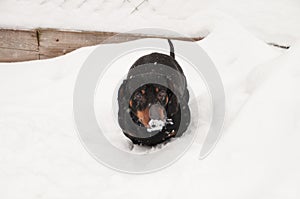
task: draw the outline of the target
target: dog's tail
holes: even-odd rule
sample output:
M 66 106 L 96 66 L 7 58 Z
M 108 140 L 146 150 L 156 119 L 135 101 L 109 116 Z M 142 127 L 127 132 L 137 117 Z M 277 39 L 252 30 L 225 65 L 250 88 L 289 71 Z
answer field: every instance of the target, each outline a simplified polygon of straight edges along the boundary
M 168 41 L 170 48 L 170 56 L 175 59 L 174 47 L 173 44 L 169 38 Z

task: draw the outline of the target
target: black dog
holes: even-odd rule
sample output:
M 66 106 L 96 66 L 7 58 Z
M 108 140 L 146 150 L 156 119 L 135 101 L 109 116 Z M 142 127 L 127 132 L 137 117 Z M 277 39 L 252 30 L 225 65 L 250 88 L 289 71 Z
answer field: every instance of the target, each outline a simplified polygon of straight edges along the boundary
M 132 80 L 133 77 L 128 75 L 127 79 L 123 83 L 119 89 L 118 95 L 119 113 L 119 123 L 125 135 L 132 140 L 134 144 L 154 145 L 161 143 L 172 137 L 181 136 L 183 132 L 185 132 L 190 122 L 190 113 L 188 105 L 189 95 L 186 85 L 186 80 L 182 69 L 175 59 L 174 48 L 170 40 L 168 40 L 170 47 L 170 55 L 158 53 L 154 53 L 146 55 L 138 59 L 132 66 L 130 70 L 145 64 L 155 64 L 158 68 L 160 64 L 170 67 L 178 72 L 183 77 L 185 85 L 178 85 L 179 80 L 170 81 L 168 87 L 158 84 L 151 83 L 142 85 L 131 94 L 130 96 L 126 97 L 128 93 L 127 92 L 128 82 Z M 134 130 L 126 128 L 126 120 L 124 120 L 124 111 L 128 111 L 132 120 L 136 125 L 147 129 L 146 134 L 153 129 L 159 131 L 158 133 L 152 136 L 145 136 L 141 137 L 137 136 L 137 132 L 133 132 Z M 173 91 L 180 87 L 183 87 L 183 96 L 177 96 Z

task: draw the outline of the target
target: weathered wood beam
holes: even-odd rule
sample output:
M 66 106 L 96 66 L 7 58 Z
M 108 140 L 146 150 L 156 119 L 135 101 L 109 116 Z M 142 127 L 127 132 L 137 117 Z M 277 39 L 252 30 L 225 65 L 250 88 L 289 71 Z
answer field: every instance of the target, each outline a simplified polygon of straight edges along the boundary
M 167 38 L 162 36 L 149 35 L 117 33 L 113 32 L 82 31 L 59 30 L 55 29 L 46 29 L 38 28 L 40 29 L 26 30 L 0 29 L 0 62 L 12 62 L 33 60 L 50 58 L 60 56 L 82 47 L 100 44 L 101 43 L 107 43 L 104 41 L 113 36 L 113 40 L 109 40 L 110 43 L 126 42 L 127 41 L 143 38 Z M 183 37 L 168 37 L 168 38 L 178 40 L 190 40 L 197 41 L 203 39 L 200 37 L 189 38 Z M 288 49 L 290 47 L 271 43 L 267 44 L 284 49 Z
M 18 31 L 6 29 L 0 29 L 0 62 L 20 61 L 37 59 L 39 58 L 38 53 L 39 55 L 38 48 L 38 43 L 37 34 L 35 30 L 18 30 Z
M 80 31 L 75 31 L 51 29 L 20 30 L 0 29 L 0 62 L 9 62 L 33 60 L 39 59 L 43 59 L 60 56 L 79 48 L 87 46 L 95 45 L 105 42 L 109 38 L 116 35 L 113 40 L 108 41 L 111 43 L 115 43 L 122 42 L 144 38 L 167 38 L 162 36 L 149 35 L 133 34 L 126 34 L 122 33 L 120 34 L 113 32 Z M 199 40 L 203 38 L 197 38 L 171 37 L 171 39 L 184 40 Z

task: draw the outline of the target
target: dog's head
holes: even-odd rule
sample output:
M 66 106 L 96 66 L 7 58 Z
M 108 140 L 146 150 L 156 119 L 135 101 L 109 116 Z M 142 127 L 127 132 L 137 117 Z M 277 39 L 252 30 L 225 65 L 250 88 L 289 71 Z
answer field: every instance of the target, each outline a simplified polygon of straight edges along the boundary
M 178 112 L 179 106 L 177 98 L 172 91 L 164 86 L 157 84 L 146 84 L 137 89 L 131 96 L 129 101 L 129 105 L 130 113 L 134 122 L 139 125 L 147 128 L 151 128 L 149 123 L 151 119 L 154 120 L 166 121 L 170 117 Z

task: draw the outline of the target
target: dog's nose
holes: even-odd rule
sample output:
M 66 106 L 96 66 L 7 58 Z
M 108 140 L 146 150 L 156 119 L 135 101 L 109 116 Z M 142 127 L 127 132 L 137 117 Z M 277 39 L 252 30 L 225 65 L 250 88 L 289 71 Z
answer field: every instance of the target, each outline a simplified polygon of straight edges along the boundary
M 153 104 L 152 106 L 151 104 L 149 111 L 149 115 L 150 119 L 155 120 L 160 120 L 165 121 L 166 119 L 166 111 L 164 107 L 159 104 Z

